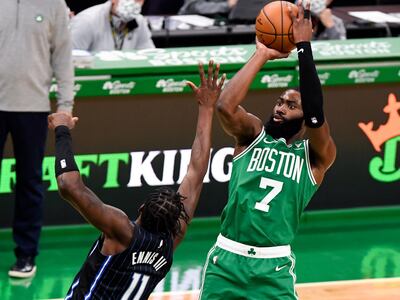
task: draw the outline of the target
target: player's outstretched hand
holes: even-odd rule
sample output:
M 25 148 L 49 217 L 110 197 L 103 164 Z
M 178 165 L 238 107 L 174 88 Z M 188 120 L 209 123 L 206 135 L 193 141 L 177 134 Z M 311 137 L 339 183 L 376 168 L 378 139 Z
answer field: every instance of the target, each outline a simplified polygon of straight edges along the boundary
M 210 59 L 208 66 L 207 78 L 204 69 L 203 64 L 200 62 L 198 66 L 200 77 L 200 85 L 197 87 L 193 82 L 187 81 L 187 85 L 192 89 L 199 104 L 200 105 L 209 107 L 213 107 L 218 99 L 221 93 L 224 82 L 226 78 L 226 74 L 223 74 L 221 78 L 218 83 L 219 72 L 220 68 L 220 64 L 214 65 L 214 61 Z
M 68 113 L 64 112 L 58 112 L 56 113 L 50 114 L 48 117 L 48 126 L 49 128 L 54 130 L 56 127 L 61 126 L 66 126 L 70 129 L 73 129 L 78 121 L 78 117 L 72 117 L 72 115 Z
M 309 0 L 306 4 L 306 8 L 303 7 L 302 0 L 299 0 L 297 4 L 298 8 L 298 14 L 296 15 L 292 9 L 290 5 L 288 5 L 288 9 L 293 23 L 293 36 L 295 44 L 305 41 L 311 41 L 312 37 L 312 26 L 311 15 L 310 9 L 311 5 Z
M 256 38 L 256 51 L 261 51 L 267 60 L 272 60 L 276 59 L 287 58 L 288 57 L 290 53 L 284 53 L 271 48 L 269 48 L 258 40 L 257 36 Z

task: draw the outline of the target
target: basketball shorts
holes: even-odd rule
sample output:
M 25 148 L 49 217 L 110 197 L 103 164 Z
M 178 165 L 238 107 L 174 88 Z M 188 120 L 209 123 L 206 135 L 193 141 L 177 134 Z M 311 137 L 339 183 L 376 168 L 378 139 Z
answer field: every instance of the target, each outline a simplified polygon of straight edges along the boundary
M 210 250 L 207 257 L 203 271 L 202 282 L 202 286 L 199 299 L 204 300 L 242 300 L 246 299 L 257 300 L 298 300 L 295 288 L 296 277 L 295 272 L 295 258 L 291 250 L 289 245 L 274 247 L 255 247 L 235 242 L 220 235 L 219 236 L 216 243 Z

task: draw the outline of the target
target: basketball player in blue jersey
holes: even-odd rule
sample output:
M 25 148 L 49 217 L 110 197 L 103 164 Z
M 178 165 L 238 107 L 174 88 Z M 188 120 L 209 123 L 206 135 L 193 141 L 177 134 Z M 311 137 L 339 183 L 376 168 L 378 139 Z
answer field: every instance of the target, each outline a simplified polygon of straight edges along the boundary
M 195 95 L 199 106 L 196 133 L 187 172 L 177 192 L 169 188 L 161 188 L 152 193 L 140 208 L 138 217 L 133 223 L 125 213 L 117 208 L 105 204 L 84 184 L 74 160 L 70 131 L 75 125 L 78 119 L 62 113 L 49 115 L 49 127 L 55 130 L 56 140 L 56 172 L 59 191 L 62 197 L 67 201 L 90 223 L 103 233 L 94 243 L 84 263 L 72 284 L 65 299 L 133 299 L 138 300 L 147 299 L 157 284 L 167 273 L 171 267 L 173 251 L 178 246 L 195 211 L 208 165 L 211 145 L 211 130 L 215 103 L 219 96 L 225 78 L 224 74 L 218 84 L 219 65 L 214 66 L 211 60 L 208 67 L 208 77 L 204 74 L 203 66 L 199 64 L 200 86 L 196 87 L 193 83 L 188 82 Z
M 288 56 L 288 54 L 280 53 L 257 42 L 255 53 L 246 64 L 231 80 L 222 93 L 217 103 L 218 116 L 225 131 L 235 139 L 235 146 L 231 177 L 229 185 L 229 199 L 221 217 L 221 230 L 215 245 L 210 251 L 206 261 L 200 298 L 209 300 L 224 299 L 234 300 L 241 299 L 296 300 L 297 296 L 295 290 L 295 259 L 290 247 L 297 231 L 300 219 L 304 209 L 323 180 L 325 173 L 335 160 L 336 148 L 330 133 L 329 127 L 324 117 L 322 90 L 313 59 L 310 42 L 312 35 L 312 25 L 310 19 L 309 3 L 305 11 L 299 2 L 297 16 L 291 11 L 293 23 L 293 33 L 297 48 L 299 62 L 300 92 L 290 89 L 281 94 L 272 110 L 272 116 L 265 125 L 259 118 L 247 112 L 241 105 L 255 76 L 267 61 Z M 305 134 L 309 139 L 302 139 Z

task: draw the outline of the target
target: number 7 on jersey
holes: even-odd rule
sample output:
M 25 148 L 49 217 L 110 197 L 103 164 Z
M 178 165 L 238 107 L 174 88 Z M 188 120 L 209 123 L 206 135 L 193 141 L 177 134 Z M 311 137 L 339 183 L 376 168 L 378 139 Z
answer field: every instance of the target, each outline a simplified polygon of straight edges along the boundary
M 259 187 L 263 189 L 265 189 L 268 187 L 272 187 L 272 190 L 263 198 L 261 202 L 257 202 L 255 206 L 255 208 L 262 211 L 267 212 L 269 211 L 269 204 L 282 190 L 283 186 L 283 182 L 278 181 L 268 178 L 262 177 L 260 183 Z

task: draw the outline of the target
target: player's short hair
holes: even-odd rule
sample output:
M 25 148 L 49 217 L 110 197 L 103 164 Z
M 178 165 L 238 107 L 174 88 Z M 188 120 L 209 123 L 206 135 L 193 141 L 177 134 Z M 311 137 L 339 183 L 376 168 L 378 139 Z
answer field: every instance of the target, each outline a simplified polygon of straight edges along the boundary
M 300 95 L 300 99 L 301 101 L 301 96 L 300 87 L 298 86 L 294 86 L 296 87 L 291 87 L 286 89 L 282 94 L 288 91 L 292 90 L 299 93 Z
M 156 191 L 150 194 L 148 198 L 140 209 L 141 215 L 141 224 L 144 229 L 154 233 L 168 233 L 175 237 L 181 233 L 181 219 L 188 224 L 189 217 L 185 209 L 182 201 L 187 199 L 171 188 L 163 187 L 156 190 Z
M 281 93 L 281 95 L 287 92 L 288 91 L 292 90 L 297 92 L 301 95 L 300 91 L 300 87 L 298 86 L 294 86 L 296 87 L 291 87 L 286 89 L 285 91 Z

